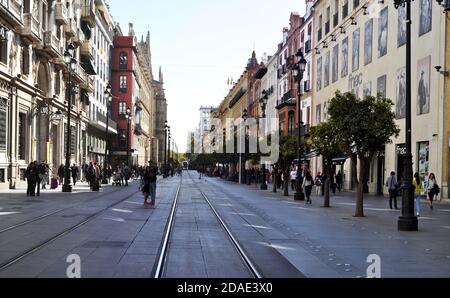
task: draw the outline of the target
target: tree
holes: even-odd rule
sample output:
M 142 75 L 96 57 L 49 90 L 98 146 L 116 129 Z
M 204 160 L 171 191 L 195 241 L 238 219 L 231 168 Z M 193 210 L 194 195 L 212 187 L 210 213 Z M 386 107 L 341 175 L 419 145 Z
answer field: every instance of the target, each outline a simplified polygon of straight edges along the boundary
M 280 153 L 279 164 L 280 168 L 283 173 L 285 178 L 283 183 L 284 197 L 289 195 L 289 178 L 290 167 L 292 163 L 296 157 L 296 153 L 297 141 L 296 137 L 292 135 L 282 136 L 280 140 Z
M 322 156 L 323 160 L 323 168 L 325 173 L 326 179 L 324 187 L 324 200 L 323 207 L 330 208 L 330 181 L 332 169 L 332 161 L 334 157 L 342 153 L 339 142 L 337 138 L 337 129 L 333 122 L 325 122 L 311 129 L 311 146 L 318 154 Z
M 370 162 L 378 150 L 387 144 L 392 143 L 391 137 L 398 137 L 400 131 L 398 127 L 395 123 L 395 114 L 392 108 L 394 104 L 390 99 L 383 97 L 379 93 L 377 97 L 367 96 L 362 100 L 358 100 L 353 93 L 349 93 L 342 94 L 338 91 L 330 103 L 329 109 L 330 121 L 336 128 L 336 134 L 341 147 L 347 152 L 356 152 L 359 163 L 359 182 L 357 188 L 355 217 L 364 217 L 363 195 L 364 187 L 368 182 L 369 178 Z

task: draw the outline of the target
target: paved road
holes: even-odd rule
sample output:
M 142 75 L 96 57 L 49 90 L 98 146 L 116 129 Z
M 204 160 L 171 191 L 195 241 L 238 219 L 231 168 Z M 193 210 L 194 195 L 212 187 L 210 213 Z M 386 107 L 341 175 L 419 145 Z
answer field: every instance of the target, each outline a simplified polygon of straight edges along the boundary
M 78 254 L 82 259 L 81 277 L 151 277 L 158 257 L 167 222 L 178 187 L 181 183 L 179 200 L 164 273 L 164 277 L 247 277 L 251 275 L 201 194 L 200 190 L 207 196 L 252 262 L 264 277 L 365 277 L 367 255 L 378 254 L 382 259 L 382 277 L 450 277 L 450 208 L 444 205 L 438 206 L 432 211 L 425 209 L 420 220 L 421 231 L 417 233 L 398 232 L 395 225 L 400 212 L 387 209 L 388 203 L 384 198 L 370 198 L 366 200 L 366 218 L 353 218 L 354 200 L 350 194 L 335 195 L 332 199 L 332 209 L 320 208 L 321 198 L 314 197 L 312 206 L 273 193 L 212 178 L 199 179 L 192 173 L 185 173 L 183 179 L 176 177 L 158 181 L 158 201 L 156 210 L 144 207 L 135 182 L 127 188 L 104 187 L 101 193 L 93 194 L 81 189 L 78 194 L 64 195 L 49 191 L 35 201 L 16 193 L 0 194 L 0 264 L 4 264 L 21 253 L 33 248 L 81 222 L 85 223 L 36 250 L 0 272 L 0 277 L 66 277 L 67 255 Z M 19 223 L 45 215 L 43 219 L 9 230 L 4 230 Z

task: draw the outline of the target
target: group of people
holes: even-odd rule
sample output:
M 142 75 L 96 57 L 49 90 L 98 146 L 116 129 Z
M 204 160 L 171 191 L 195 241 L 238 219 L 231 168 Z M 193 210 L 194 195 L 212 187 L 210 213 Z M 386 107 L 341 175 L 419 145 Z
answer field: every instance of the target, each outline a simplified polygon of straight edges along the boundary
M 48 183 L 50 170 L 47 163 L 43 160 L 40 164 L 36 161 L 30 163 L 25 172 L 25 177 L 27 180 L 27 189 L 26 196 L 40 196 L 40 192 L 41 188 L 45 190 Z
M 420 217 L 421 211 L 421 201 L 425 198 L 428 202 L 430 209 L 433 209 L 433 203 L 435 199 L 440 193 L 440 188 L 437 182 L 436 177 L 434 173 L 426 173 L 423 180 L 420 175 L 417 171 L 414 176 L 413 182 L 415 202 L 415 207 L 416 215 Z M 398 209 L 397 202 L 397 196 L 401 193 L 404 183 L 403 179 L 397 179 L 395 172 L 391 172 L 390 176 L 386 182 L 386 187 L 388 188 L 390 200 L 389 201 L 390 209 Z

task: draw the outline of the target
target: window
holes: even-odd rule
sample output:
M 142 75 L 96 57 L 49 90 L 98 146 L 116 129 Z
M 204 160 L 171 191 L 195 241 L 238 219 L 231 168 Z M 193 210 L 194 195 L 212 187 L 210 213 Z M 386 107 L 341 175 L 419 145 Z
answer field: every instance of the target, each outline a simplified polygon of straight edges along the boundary
M 60 72 L 58 71 L 59 72 L 55 72 L 55 87 L 54 85 L 55 92 L 54 90 L 55 95 L 60 95 L 60 91 L 61 83 L 60 78 L 61 80 L 60 76 Z
M 127 76 L 120 76 L 119 81 L 119 87 L 120 91 L 124 93 L 125 92 L 127 91 Z
M 0 62 L 7 64 L 7 40 L 1 40 L 0 38 Z
M 6 99 L 2 98 L 0 98 L 0 151 L 2 150 L 6 150 L 6 138 L 7 120 L 7 103 Z
M 127 130 L 121 129 L 119 131 L 119 147 L 123 149 L 127 148 L 126 147 L 127 139 L 126 141 L 127 137 Z
M 126 52 L 121 52 L 120 55 L 119 59 L 119 63 L 120 69 L 127 69 L 128 61 L 128 57 Z
M 120 102 L 119 103 L 119 116 L 123 116 L 122 117 L 126 115 L 126 109 L 127 111 L 126 102 L 122 101 Z
M 288 134 L 293 135 L 295 132 L 294 115 L 295 117 L 294 112 L 289 112 L 288 121 Z
M 26 158 L 25 153 L 26 155 L 26 114 L 24 113 L 19 113 L 18 124 L 18 135 L 18 154 L 19 160 L 25 160 Z
M 21 71 L 23 75 L 28 75 L 30 70 L 29 55 L 29 50 L 28 46 L 24 46 L 22 49 L 21 64 Z

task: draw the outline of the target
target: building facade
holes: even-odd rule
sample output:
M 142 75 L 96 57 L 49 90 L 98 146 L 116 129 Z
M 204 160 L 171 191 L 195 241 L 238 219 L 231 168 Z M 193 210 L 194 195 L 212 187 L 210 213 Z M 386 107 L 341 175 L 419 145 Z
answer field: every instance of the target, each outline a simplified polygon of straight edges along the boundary
M 153 150 L 156 154 L 156 160 L 153 161 L 160 166 L 164 163 L 164 159 L 165 133 L 166 135 L 165 128 L 167 117 L 168 106 L 164 88 L 164 81 L 162 69 L 160 67 L 159 72 L 159 76 L 158 80 L 153 80 L 153 85 L 155 89 L 155 127 L 155 131 L 156 137 L 153 141 Z
M 406 60 L 398 57 L 405 57 L 406 30 L 405 25 L 405 8 L 396 10 L 392 2 L 366 1 L 329 1 L 321 0 L 315 2 L 315 29 L 314 36 L 316 47 L 314 66 L 316 70 L 313 104 L 316 115 L 313 120 L 317 124 L 328 119 L 328 103 L 338 89 L 343 92 L 351 91 L 359 98 L 380 93 L 393 101 L 398 123 L 401 130 L 400 136 L 377 153 L 371 165 L 368 192 L 379 194 L 387 193 L 384 183 L 390 171 L 395 171 L 399 177 L 403 175 L 405 146 L 404 132 L 405 126 L 405 71 Z M 412 104 L 414 108 L 412 119 L 412 139 L 414 162 L 414 171 L 424 175 L 428 172 L 435 173 L 439 183 L 443 182 L 447 165 L 443 164 L 443 147 L 447 140 L 440 128 L 444 127 L 444 88 L 442 76 L 434 70 L 434 65 L 444 65 L 445 15 L 434 1 L 412 1 Z M 341 170 L 345 178 L 345 188 L 350 189 L 355 187 L 350 159 L 342 164 L 336 161 L 336 171 Z M 313 172 L 321 171 L 320 162 L 314 161 Z
M 91 39 L 89 34 L 95 23 L 95 2 L 87 0 L 61 1 L 26 0 L 22 1 L 0 1 L 0 21 L 2 34 L 0 42 L 0 187 L 14 188 L 25 183 L 24 173 L 28 164 L 34 160 L 47 161 L 55 174 L 58 166 L 64 162 L 68 137 L 71 141 L 71 163 L 80 164 L 86 155 L 86 146 L 85 137 L 89 120 L 87 115 L 89 102 L 87 95 L 92 88 L 91 68 L 82 61 L 84 51 L 90 51 L 89 45 L 82 42 Z M 76 64 L 70 76 L 72 84 L 68 84 L 69 72 L 63 60 L 64 51 L 71 42 L 75 47 Z M 67 136 L 67 114 L 71 117 L 71 135 Z M 69 114 L 66 103 L 68 99 L 73 104 Z M 69 85 L 74 89 L 69 91 Z
M 114 35 L 114 23 L 108 8 L 103 0 L 97 0 L 96 11 L 95 26 L 92 30 L 92 36 L 91 41 L 85 41 L 84 43 L 90 42 L 92 51 L 84 51 L 84 62 L 91 63 L 94 70 L 97 75 L 93 77 L 93 88 L 89 97 L 89 110 L 88 114 L 89 122 L 87 140 L 87 162 L 96 162 L 102 166 L 104 163 L 107 141 L 118 134 L 117 125 L 111 118 L 111 114 L 108 108 L 109 100 L 105 95 L 105 91 L 111 80 L 110 61 Z M 108 135 L 106 132 L 106 122 L 108 116 Z

